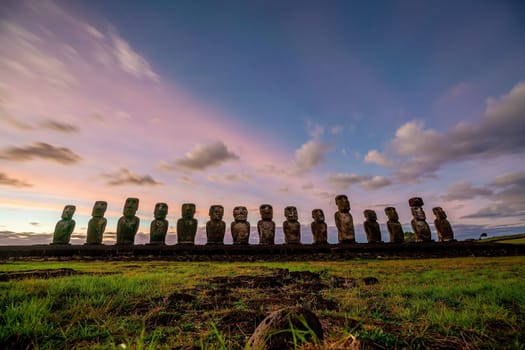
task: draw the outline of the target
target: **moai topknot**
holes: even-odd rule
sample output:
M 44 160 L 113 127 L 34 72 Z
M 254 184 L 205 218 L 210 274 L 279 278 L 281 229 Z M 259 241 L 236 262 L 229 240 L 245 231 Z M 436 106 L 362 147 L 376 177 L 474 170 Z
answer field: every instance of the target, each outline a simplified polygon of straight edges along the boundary
M 389 233 L 391 243 L 404 243 L 404 234 L 402 225 L 400 224 L 398 215 L 396 209 L 392 207 L 385 208 L 385 213 L 388 217 L 387 226 Z
M 273 245 L 275 241 L 275 223 L 273 220 L 273 207 L 269 204 L 262 204 L 259 209 L 261 217 L 261 220 L 259 220 L 257 226 L 259 237 L 259 244 L 268 244 Z
M 338 206 L 338 210 L 335 214 L 335 221 L 338 231 L 338 237 L 339 243 L 355 243 L 355 232 L 354 228 L 352 215 L 349 213 L 350 209 L 350 203 L 346 195 L 339 195 L 335 197 L 336 206 Z
M 226 225 L 224 221 L 223 222 L 224 209 L 222 205 L 212 205 L 209 210 L 210 219 L 207 223 L 206 226 L 207 244 L 224 244 L 225 230 Z
M 249 244 L 250 224 L 247 220 L 248 211 L 246 207 L 242 206 L 239 206 L 234 208 L 233 212 L 234 220 L 231 224 L 231 231 L 233 242 L 233 244 Z
M 102 244 L 103 236 L 106 226 L 108 220 L 104 217 L 107 207 L 107 201 L 95 201 L 92 211 L 92 217 L 88 223 L 86 245 L 98 245 Z
M 414 197 L 409 199 L 409 204 L 413 217 L 411 224 L 414 231 L 415 239 L 416 242 L 426 242 L 431 241 L 431 233 L 430 228 L 426 221 L 426 216 L 424 212 L 422 207 L 424 203 L 421 197 Z
M 447 216 L 444 210 L 440 207 L 433 208 L 433 212 L 436 218 L 434 222 L 438 237 L 439 241 L 443 242 L 447 242 L 454 241 L 454 233 L 450 224 L 448 220 L 447 221 Z
M 168 212 L 168 205 L 165 203 L 156 203 L 154 210 L 154 216 L 155 220 L 152 221 L 150 227 L 150 244 L 157 245 L 165 245 L 165 241 L 169 225 L 169 223 L 166 219 Z
M 377 221 L 377 215 L 375 211 L 370 209 L 367 209 L 363 212 L 366 219 L 364 223 L 364 228 L 367 238 L 368 243 L 382 243 L 380 227 Z
M 283 228 L 285 239 L 286 244 L 301 244 L 301 227 L 298 221 L 298 215 L 296 207 L 292 206 L 285 207 L 284 213 L 287 220 L 283 222 Z
M 119 219 L 117 227 L 117 240 L 116 244 L 121 245 L 130 245 L 134 244 L 134 240 L 140 224 L 140 219 L 135 215 L 138 209 L 139 203 L 139 198 L 127 198 L 125 204 L 123 211 L 123 216 Z
M 58 221 L 55 227 L 52 244 L 58 244 L 56 245 L 65 244 L 70 244 L 70 238 L 73 231 L 75 227 L 75 222 L 72 218 L 76 208 L 74 205 L 66 205 L 64 208 L 61 216 L 61 220 Z
M 195 212 L 196 208 L 195 204 L 191 203 L 184 203 L 181 208 L 182 216 L 177 222 L 177 244 L 194 244 L 197 230 L 198 222 L 194 217 Z
M 327 244 L 327 225 L 325 222 L 325 218 L 323 210 L 319 209 L 313 209 L 312 212 L 312 217 L 314 221 L 311 224 L 311 229 L 313 236 L 313 244 Z

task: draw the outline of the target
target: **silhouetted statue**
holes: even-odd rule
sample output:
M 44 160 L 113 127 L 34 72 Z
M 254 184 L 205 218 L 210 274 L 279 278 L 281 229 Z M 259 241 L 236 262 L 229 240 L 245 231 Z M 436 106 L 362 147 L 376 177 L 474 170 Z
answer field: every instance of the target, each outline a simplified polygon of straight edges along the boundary
M 246 207 L 242 206 L 239 206 L 234 208 L 233 212 L 234 220 L 231 224 L 231 231 L 233 242 L 233 244 L 249 244 L 250 224 L 247 220 L 248 211 Z
M 225 231 L 226 223 L 222 220 L 224 213 L 224 209 L 222 205 L 212 205 L 209 210 L 210 219 L 207 223 L 206 226 L 207 244 L 224 244 Z
M 402 225 L 400 224 L 398 215 L 396 209 L 392 207 L 385 208 L 385 213 L 388 217 L 387 226 L 389 233 L 391 243 L 404 243 L 404 233 Z
M 298 215 L 296 207 L 292 206 L 285 207 L 284 213 L 287 220 L 283 222 L 283 228 L 285 239 L 286 244 L 301 244 L 301 227 L 298 221 Z
M 327 244 L 327 225 L 325 222 L 325 218 L 323 210 L 319 209 L 313 209 L 312 212 L 312 217 L 314 221 L 311 224 L 311 229 L 313 237 L 313 244 Z
M 168 212 L 168 205 L 165 203 L 156 203 L 154 210 L 154 214 L 155 220 L 152 221 L 150 225 L 150 244 L 155 245 L 165 245 L 165 241 L 169 225 L 169 223 L 166 219 Z
M 87 235 L 87 239 L 85 244 L 90 245 L 98 245 L 102 244 L 103 236 L 106 227 L 107 221 L 104 217 L 107 207 L 107 201 L 95 201 L 92 211 L 92 218 L 88 221 Z
M 414 231 L 415 239 L 416 242 L 425 242 L 432 241 L 430 228 L 426 221 L 426 216 L 424 211 L 422 207 L 424 203 L 421 197 L 414 197 L 409 199 L 409 204 L 413 217 L 411 224 Z
M 123 211 L 123 216 L 119 219 L 117 227 L 117 240 L 116 244 L 121 245 L 133 245 L 134 243 L 135 236 L 138 230 L 140 223 L 140 219 L 135 215 L 138 209 L 139 203 L 139 198 L 127 198 L 125 204 Z
M 73 231 L 75 227 L 75 222 L 72 218 L 76 208 L 74 205 L 66 205 L 64 208 L 61 216 L 61 220 L 58 221 L 55 227 L 52 244 L 61 245 L 65 245 L 70 244 L 70 238 Z
M 364 215 L 366 219 L 364 223 L 364 228 L 367 238 L 368 243 L 381 243 L 382 241 L 380 227 L 377 221 L 377 215 L 375 211 L 367 208 L 364 212 Z
M 355 232 L 354 228 L 352 215 L 350 213 L 350 203 L 346 195 L 339 195 L 335 197 L 336 204 L 338 207 L 338 212 L 335 213 L 335 221 L 338 231 L 338 237 L 339 243 L 355 243 Z
M 261 217 L 261 220 L 259 220 L 257 226 L 259 237 L 259 244 L 274 244 L 275 240 L 275 223 L 273 220 L 273 207 L 269 204 L 262 204 L 259 209 Z
M 196 208 L 195 204 L 191 203 L 184 203 L 181 208 L 182 216 L 177 222 L 177 244 L 195 244 L 195 238 L 197 230 L 198 225 L 198 221 L 194 217 L 195 212 Z
M 439 241 L 443 242 L 447 242 L 454 241 L 454 233 L 450 224 L 448 220 L 447 221 L 447 216 L 444 210 L 440 207 L 433 208 L 433 212 L 436 218 L 434 222 L 438 237 Z

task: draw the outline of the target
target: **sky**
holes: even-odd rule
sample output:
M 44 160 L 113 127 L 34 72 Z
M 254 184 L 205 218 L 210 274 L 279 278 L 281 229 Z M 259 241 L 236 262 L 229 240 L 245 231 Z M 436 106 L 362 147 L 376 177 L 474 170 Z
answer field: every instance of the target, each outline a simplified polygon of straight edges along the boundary
M 379 223 L 386 223 L 384 207 L 395 206 L 406 230 L 410 230 L 409 197 L 423 197 L 428 222 L 433 223 L 432 207 L 442 206 L 458 237 L 525 232 L 525 6 L 522 1 L 199 1 L 49 1 L 6 0 L 0 3 L 0 238 L 1 244 L 33 243 L 52 232 L 65 204 L 77 205 L 75 237 L 83 240 L 94 201 L 107 200 L 108 233 L 115 231 L 126 197 L 139 197 L 140 231 L 147 235 L 157 201 L 169 204 L 170 236 L 174 235 L 182 203 L 195 203 L 200 227 L 206 225 L 210 205 L 223 204 L 228 227 L 234 206 L 247 206 L 252 227 L 259 221 L 258 205 L 269 202 L 274 208 L 274 221 L 281 227 L 286 206 L 296 205 L 302 225 L 309 226 L 313 208 L 323 209 L 328 225 L 334 226 L 335 195 L 347 194 L 356 226 L 363 222 L 365 208 L 377 211 Z M 303 236 L 311 235 L 305 227 Z

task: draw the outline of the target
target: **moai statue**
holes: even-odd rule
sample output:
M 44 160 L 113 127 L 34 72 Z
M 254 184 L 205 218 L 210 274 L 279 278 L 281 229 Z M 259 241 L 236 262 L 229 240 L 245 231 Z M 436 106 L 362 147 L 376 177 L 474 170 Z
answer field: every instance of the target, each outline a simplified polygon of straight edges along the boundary
M 154 216 L 155 220 L 152 221 L 150 225 L 150 240 L 149 244 L 154 245 L 165 245 L 165 241 L 169 225 L 169 223 L 166 219 L 168 212 L 168 205 L 165 203 L 156 203 L 154 210 Z
M 385 213 L 388 218 L 387 225 L 389 233 L 391 243 L 404 243 L 404 234 L 402 225 L 400 224 L 398 215 L 396 209 L 392 207 L 385 208 Z
M 259 209 L 261 217 L 261 220 L 259 220 L 257 226 L 259 237 L 259 244 L 268 244 L 273 245 L 275 241 L 275 223 L 273 220 L 273 207 L 269 204 L 262 204 Z
M 72 218 L 76 208 L 74 205 L 66 205 L 63 210 L 61 217 L 61 220 L 58 221 L 55 227 L 52 244 L 55 245 L 65 245 L 70 244 L 70 238 L 73 231 L 75 227 L 75 222 Z
M 207 244 L 224 244 L 225 230 L 226 225 L 224 221 L 223 222 L 224 209 L 222 205 L 212 205 L 209 210 L 210 219 L 207 223 L 206 226 Z
M 283 222 L 283 228 L 285 239 L 286 244 L 301 244 L 301 226 L 298 220 L 298 215 L 296 207 L 292 206 L 289 206 L 284 209 L 284 213 L 287 220 Z
M 436 218 L 434 222 L 438 237 L 439 241 L 443 242 L 447 242 L 454 241 L 454 233 L 450 224 L 448 220 L 447 221 L 447 216 L 444 210 L 440 207 L 433 208 L 433 212 Z
M 314 221 L 311 224 L 311 229 L 313 236 L 313 244 L 327 244 L 327 225 L 325 222 L 325 218 L 323 210 L 319 209 L 313 209 L 312 212 L 312 217 Z
M 250 224 L 247 220 L 248 211 L 246 207 L 242 206 L 239 206 L 234 208 L 233 212 L 234 220 L 231 224 L 231 232 L 233 240 L 233 244 L 237 245 L 240 244 L 249 244 Z
M 367 238 L 368 243 L 382 243 L 380 227 L 377 221 L 377 213 L 373 210 L 367 209 L 363 212 L 366 219 L 364 223 L 364 228 Z
M 106 227 L 107 221 L 104 217 L 107 207 L 107 201 L 95 201 L 92 211 L 92 218 L 88 221 L 87 236 L 86 245 L 98 245 L 102 244 L 103 236 Z
M 195 204 L 191 203 L 184 203 L 181 208 L 182 216 L 177 222 L 177 244 L 188 244 L 192 245 L 195 244 L 195 238 L 197 230 L 198 222 L 194 217 L 195 212 L 196 208 Z
M 338 210 L 335 214 L 335 221 L 338 231 L 338 237 L 339 243 L 355 243 L 355 233 L 352 216 L 349 211 L 350 211 L 350 203 L 346 195 L 339 195 L 335 197 L 336 206 L 338 206 Z
M 134 243 L 135 236 L 138 230 L 140 223 L 140 219 L 135 215 L 138 209 L 139 203 L 139 198 L 127 198 L 125 204 L 123 211 L 123 216 L 119 220 L 117 226 L 117 238 L 116 245 L 133 245 Z
M 426 221 L 426 216 L 422 207 L 424 203 L 421 197 L 414 197 L 409 199 L 409 204 L 413 217 L 411 224 L 414 231 L 415 239 L 416 242 L 425 242 L 432 241 L 430 228 Z

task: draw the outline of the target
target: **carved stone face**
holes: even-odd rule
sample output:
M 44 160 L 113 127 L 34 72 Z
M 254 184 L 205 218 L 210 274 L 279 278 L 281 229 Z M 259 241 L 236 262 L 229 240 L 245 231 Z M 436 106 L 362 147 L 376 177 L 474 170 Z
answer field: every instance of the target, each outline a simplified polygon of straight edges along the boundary
M 92 216 L 95 217 L 103 217 L 107 208 L 107 202 L 105 201 L 96 201 L 94 204 L 92 211 Z
M 296 207 L 290 206 L 288 207 L 286 207 L 284 211 L 285 216 L 288 221 L 297 221 L 298 219 L 298 215 Z
M 155 219 L 160 220 L 164 220 L 166 217 L 168 213 L 168 205 L 165 203 L 158 203 L 155 205 L 154 214 Z
M 389 220 L 398 221 L 399 219 L 396 209 L 393 207 L 388 207 L 386 208 L 385 209 L 385 213 L 387 216 Z
M 124 208 L 123 215 L 127 217 L 131 217 L 135 216 L 137 209 L 138 211 L 139 199 L 137 198 L 127 198 Z
M 411 210 L 413 217 L 417 220 L 426 220 L 426 216 L 424 211 L 423 208 L 419 207 L 412 207 Z
M 365 218 L 371 221 L 377 221 L 377 215 L 375 211 L 373 210 L 368 209 L 364 211 L 364 214 Z
M 186 219 L 192 219 L 194 216 L 196 208 L 195 204 L 191 203 L 186 203 L 182 204 L 182 210 L 181 208 L 182 213 L 182 217 Z
M 316 222 L 321 223 L 325 221 L 325 219 L 324 212 L 320 209 L 314 209 L 312 212 L 312 217 Z
M 233 211 L 233 214 L 235 221 L 246 221 L 248 212 L 247 208 L 243 206 L 237 206 L 239 207 L 235 207 Z
M 224 210 L 223 206 L 219 205 L 213 205 L 210 207 L 209 214 L 211 220 L 220 221 L 222 220 L 224 214 Z
M 441 219 L 442 220 L 447 218 L 447 216 L 444 210 L 440 207 L 435 207 L 434 209 L 433 207 L 433 212 L 437 219 Z
M 262 219 L 265 220 L 272 220 L 273 218 L 273 209 L 271 205 L 267 204 L 264 204 L 260 206 L 260 214 Z
M 73 205 L 66 205 L 63 210 L 61 217 L 63 219 L 68 220 L 72 219 L 74 213 L 76 209 L 77 208 Z
M 337 205 L 340 212 L 349 212 L 350 210 L 350 204 L 347 196 L 345 195 L 339 195 L 335 197 L 336 205 Z

